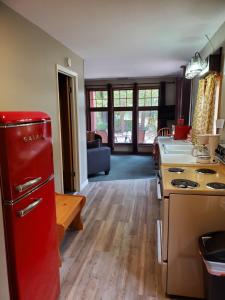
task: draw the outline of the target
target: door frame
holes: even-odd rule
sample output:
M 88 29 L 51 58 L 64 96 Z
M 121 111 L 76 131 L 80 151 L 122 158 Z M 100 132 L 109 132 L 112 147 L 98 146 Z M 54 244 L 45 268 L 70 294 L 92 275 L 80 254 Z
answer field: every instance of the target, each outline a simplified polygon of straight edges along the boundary
M 72 84 L 72 89 L 71 98 L 72 102 L 71 104 L 72 110 L 71 114 L 72 118 L 72 132 L 73 154 L 73 168 L 75 171 L 74 185 L 77 192 L 79 192 L 81 188 L 80 183 L 80 163 L 79 140 L 79 132 L 78 111 L 77 107 L 78 91 L 78 73 L 75 72 L 63 66 L 56 64 L 56 73 L 57 95 L 57 99 L 58 121 L 59 136 L 60 158 L 60 167 L 61 189 L 62 193 L 64 189 L 63 184 L 63 168 L 62 145 L 61 127 L 60 106 L 59 91 L 58 78 L 58 74 L 60 73 L 65 75 L 71 78 Z

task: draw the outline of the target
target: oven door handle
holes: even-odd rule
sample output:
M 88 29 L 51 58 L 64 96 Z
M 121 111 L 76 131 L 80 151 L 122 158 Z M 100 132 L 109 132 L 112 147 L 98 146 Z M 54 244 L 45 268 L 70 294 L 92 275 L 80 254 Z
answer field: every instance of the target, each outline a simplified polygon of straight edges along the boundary
M 21 218 L 22 217 L 26 216 L 29 213 L 40 204 L 40 203 L 43 199 L 44 198 L 39 198 L 37 199 L 33 202 L 30 204 L 25 208 L 21 210 L 17 211 L 17 216 Z
M 162 200 L 161 185 L 160 181 L 161 180 L 157 179 L 157 198 L 158 200 Z
M 162 222 L 161 220 L 157 220 L 157 228 L 156 226 L 157 230 L 157 255 L 158 263 L 161 264 L 162 264 Z
M 161 180 L 162 178 L 161 174 L 161 170 L 158 170 L 157 175 L 158 179 Z
M 16 186 L 16 190 L 17 192 L 21 192 L 27 189 L 33 185 L 41 181 L 43 179 L 40 177 L 38 177 L 33 179 L 29 181 L 28 181 L 23 184 Z

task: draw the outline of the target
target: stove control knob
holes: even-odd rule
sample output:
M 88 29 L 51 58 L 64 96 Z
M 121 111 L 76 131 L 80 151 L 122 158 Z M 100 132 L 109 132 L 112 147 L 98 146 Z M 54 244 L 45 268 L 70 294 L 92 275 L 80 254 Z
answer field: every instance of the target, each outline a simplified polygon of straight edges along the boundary
M 221 147 L 217 148 L 219 149 L 219 155 L 222 156 L 224 155 L 224 149 Z
M 221 149 L 221 157 L 224 161 L 225 159 L 225 149 Z

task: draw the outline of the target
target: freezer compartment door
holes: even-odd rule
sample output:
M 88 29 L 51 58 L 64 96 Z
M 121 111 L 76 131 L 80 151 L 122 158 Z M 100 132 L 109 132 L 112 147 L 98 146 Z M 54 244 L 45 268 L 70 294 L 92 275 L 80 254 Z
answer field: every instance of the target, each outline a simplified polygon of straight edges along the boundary
M 12 127 L 0 128 L 0 138 L 1 140 L 0 155 L 3 201 L 13 200 L 17 199 L 35 187 L 43 183 L 49 176 L 53 174 L 53 167 L 51 133 L 51 122 L 44 122 L 39 124 L 28 124 Z
M 7 257 L 9 269 L 9 280 L 10 290 L 12 294 L 12 299 L 25 300 L 56 300 L 59 292 L 59 272 L 58 268 L 59 264 L 58 245 L 56 231 L 56 215 L 54 193 L 54 182 L 52 180 L 31 194 L 31 195 L 12 206 L 8 205 L 4 205 L 4 223 L 6 235 L 6 239 Z

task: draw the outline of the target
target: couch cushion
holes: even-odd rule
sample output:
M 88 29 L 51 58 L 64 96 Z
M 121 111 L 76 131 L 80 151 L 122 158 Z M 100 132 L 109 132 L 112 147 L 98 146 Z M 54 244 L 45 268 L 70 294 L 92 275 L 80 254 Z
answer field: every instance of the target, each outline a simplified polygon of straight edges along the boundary
M 98 148 L 88 149 L 87 152 L 88 174 L 89 175 L 104 171 L 104 172 L 108 172 L 110 169 L 110 159 L 111 149 L 108 147 L 100 147 Z

